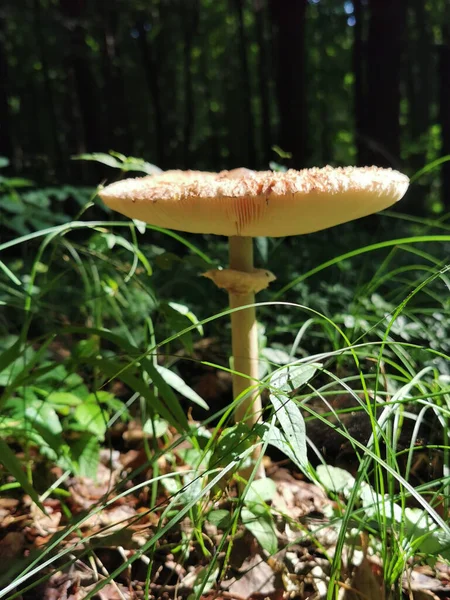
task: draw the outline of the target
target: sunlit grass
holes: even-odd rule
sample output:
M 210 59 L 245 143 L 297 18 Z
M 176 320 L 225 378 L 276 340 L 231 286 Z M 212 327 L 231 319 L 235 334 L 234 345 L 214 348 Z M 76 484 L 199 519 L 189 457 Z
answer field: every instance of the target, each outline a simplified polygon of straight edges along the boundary
M 51 384 L 68 394 L 74 392 L 67 384 L 73 374 L 83 373 L 85 379 L 75 385 L 98 398 L 113 382 L 122 381 L 129 395 L 126 405 L 98 403 L 91 420 L 100 419 L 96 429 L 88 422 L 89 439 L 95 438 L 94 450 L 105 444 L 105 436 L 113 424 L 125 420 L 131 410 L 152 428 L 161 417 L 179 434 L 175 441 L 163 433 L 161 446 L 144 439 L 147 462 L 117 485 L 112 494 L 81 516 L 71 515 L 64 529 L 5 576 L 0 597 L 15 598 L 50 576 L 49 568 L 65 569 L 79 560 L 95 556 L 95 533 L 71 543 L 69 539 L 87 519 L 147 486 L 151 489 L 152 506 L 130 521 L 140 520 L 152 511 L 159 520 L 143 545 L 89 591 L 88 599 L 143 557 L 147 560 L 149 585 L 153 555 L 161 540 L 187 516 L 191 519 L 195 539 L 202 548 L 204 516 L 225 493 L 224 486 L 256 443 L 267 449 L 277 410 L 267 401 L 264 416 L 267 429 L 244 432 L 226 464 L 219 453 L 238 398 L 220 411 L 212 407 L 200 424 L 210 431 L 207 440 L 187 417 L 178 392 L 158 369 L 158 364 L 177 369 L 177 350 L 190 348 L 202 330 L 223 331 L 227 326 L 229 313 L 213 297 L 195 322 L 184 314 L 170 321 L 165 308 L 167 301 L 186 302 L 182 288 L 177 297 L 163 298 L 151 278 L 156 254 L 147 250 L 133 223 L 81 220 L 24 236 L 0 245 L 0 251 L 32 245 L 35 259 L 15 269 L 7 252 L 2 260 L 1 300 L 14 326 L 16 344 L 7 343 L 0 356 L 0 374 L 8 373 L 0 400 L 4 466 L 36 503 L 48 497 L 64 497 L 64 479 L 41 490 L 28 460 L 27 470 L 12 450 L 13 444 L 31 450 L 41 439 L 43 460 L 59 462 L 65 473 L 80 469 L 80 460 L 71 455 L 74 448 L 63 441 L 68 431 L 79 431 L 80 422 L 71 421 L 75 409 L 70 404 L 65 414 L 50 403 L 52 390 L 42 383 L 61 363 L 66 372 Z M 316 264 L 301 274 L 293 260 L 291 280 L 273 291 L 270 301 L 257 303 L 261 322 L 267 318 L 266 345 L 284 352 L 281 363 L 265 358 L 266 372 L 259 384 L 265 395 L 273 393 L 277 374 L 289 373 L 289 369 L 315 365 L 316 372 L 300 387 L 294 385 L 288 399 L 301 409 L 308 431 L 314 424 L 342 439 L 358 459 L 353 490 L 345 498 L 336 493 L 340 510 L 325 521 L 338 529 L 337 545 L 331 561 L 329 599 L 337 597 L 343 570 L 342 551 L 354 538 L 354 530 L 367 533 L 382 558 L 386 587 L 399 594 L 400 577 L 416 554 L 425 562 L 437 559 L 438 549 L 423 552 L 424 541 L 391 516 L 398 504 L 403 514 L 414 504 L 450 539 L 450 530 L 443 515 L 448 514 L 450 488 L 448 422 L 450 414 L 450 391 L 448 295 L 449 281 L 445 257 L 435 251 L 450 242 L 450 235 L 434 235 L 426 233 L 368 245 Z M 352 302 L 336 301 L 337 309 L 283 300 L 305 281 L 365 255 L 377 263 L 371 277 L 348 290 Z M 230 556 L 233 536 L 241 525 L 240 514 L 251 479 L 233 502 L 232 517 L 208 566 L 204 581 L 216 571 L 220 551 Z M 158 474 L 158 459 L 173 455 L 184 440 L 197 452 L 196 463 L 182 473 Z M 424 451 L 442 458 L 442 467 L 418 484 L 413 467 Z M 169 233 L 174 242 L 210 265 L 216 258 L 177 234 Z M 351 412 L 365 421 L 369 432 L 368 440 L 357 439 L 345 423 Z M 378 501 L 369 520 L 361 504 L 361 488 L 371 485 Z M 52 343 L 71 337 L 70 355 L 57 361 L 50 350 Z M 314 464 L 328 465 L 329 457 L 312 443 L 307 454 Z M 56 416 L 61 425 L 61 434 L 47 430 L 38 414 Z M 298 458 L 297 464 L 311 480 L 317 480 L 316 470 Z M 205 359 L 204 364 L 230 373 L 225 350 L 221 365 Z M 430 445 L 422 439 L 424 426 L 433 428 L 435 438 Z M 415 264 L 395 264 L 399 255 L 414 256 Z M 351 407 L 340 407 L 336 399 L 345 395 L 352 399 Z M 138 477 L 150 468 L 154 476 L 136 484 Z M 161 482 L 171 480 L 177 489 L 170 494 Z M 157 505 L 158 491 L 166 489 L 166 499 Z M 11 490 L 6 475 L 1 484 L 3 493 Z M 197 269 L 186 261 L 184 266 L 193 277 Z M 308 533 L 313 541 L 318 533 L 311 524 Z M 69 286 L 61 302 L 59 286 Z M 95 456 L 89 456 L 90 468 L 95 469 Z M 185 390 L 191 404 L 196 396 Z M 202 594 L 201 584 L 196 589 L 196 598 Z M 34 412 L 27 411 L 32 397 Z M 131 521 L 119 523 L 126 530 Z M 280 411 L 289 403 L 282 399 Z M 2 323 L 4 332 L 12 323 Z

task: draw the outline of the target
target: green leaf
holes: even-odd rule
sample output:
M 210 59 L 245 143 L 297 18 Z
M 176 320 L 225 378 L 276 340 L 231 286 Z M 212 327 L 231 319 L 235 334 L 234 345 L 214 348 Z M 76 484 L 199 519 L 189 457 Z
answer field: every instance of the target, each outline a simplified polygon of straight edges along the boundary
M 143 432 L 147 434 L 148 436 L 158 438 L 162 437 L 167 432 L 168 428 L 168 424 L 166 420 L 155 418 L 149 418 L 145 423 L 143 427 Z
M 271 479 L 267 478 L 257 480 L 253 481 L 248 490 L 243 502 L 247 505 L 254 503 L 262 504 L 268 501 L 271 501 L 275 495 L 276 491 L 276 486 L 275 482 Z
M 303 469 L 307 467 L 308 461 L 307 457 L 306 430 L 304 419 L 297 405 L 286 395 L 280 394 L 270 394 L 270 400 L 275 409 L 277 418 L 282 428 L 287 445 L 292 451 L 296 458 L 295 462 L 301 465 Z
M 346 495 L 353 487 L 355 483 L 354 477 L 348 472 L 340 468 L 329 465 L 319 465 L 316 470 L 317 476 L 320 482 L 325 488 L 327 490 L 336 493 L 343 493 Z
M 106 424 L 108 418 L 107 415 L 97 403 L 92 401 L 90 402 L 85 402 L 76 407 L 74 414 L 74 417 L 78 422 L 86 431 L 96 435 L 99 439 L 103 439 L 107 429 Z
M 37 493 L 24 474 L 21 464 L 5 442 L 0 439 L 0 461 L 4 466 L 7 471 L 11 474 L 40 509 L 45 513 L 45 509 L 41 502 Z
M 241 517 L 244 525 L 255 537 L 263 549 L 267 551 L 271 555 L 275 554 L 278 549 L 278 542 L 272 517 L 268 512 L 265 514 L 256 514 L 246 507 L 244 507 L 241 512 Z
M 194 325 L 195 325 L 201 336 L 204 334 L 203 327 L 200 325 L 198 320 L 194 313 L 186 306 L 178 303 L 172 302 L 168 302 L 168 306 L 169 306 L 175 311 L 184 316 Z
M 220 529 L 226 529 L 230 526 L 231 522 L 231 515 L 230 511 L 223 509 L 215 510 L 208 513 L 207 518 L 208 522 L 214 525 Z
M 103 329 L 79 327 L 66 327 L 65 332 L 71 331 L 91 335 L 96 335 L 113 343 L 123 352 L 129 352 L 131 356 L 138 358 L 139 363 L 148 374 L 160 392 L 164 402 L 159 399 L 142 379 L 133 374 L 134 364 L 126 365 L 115 360 L 103 358 L 99 356 L 91 357 L 80 357 L 80 361 L 92 366 L 96 366 L 108 377 L 119 379 L 147 400 L 148 406 L 152 413 L 156 412 L 173 426 L 181 433 L 189 431 L 189 425 L 185 412 L 181 406 L 178 399 L 173 391 L 160 374 L 150 359 L 137 348 L 129 343 L 126 339 L 111 332 Z
M 318 364 L 298 364 L 284 367 L 276 371 L 272 376 L 270 382 L 270 386 L 282 392 L 291 392 L 307 383 L 315 374 L 317 370 L 322 365 Z
M 92 479 L 96 479 L 98 464 L 99 464 L 100 448 L 98 441 L 95 436 L 85 432 L 71 447 L 71 457 L 75 468 L 78 474 Z
M 7 178 L 6 181 L 6 185 L 11 188 L 14 188 L 29 187 L 34 185 L 34 182 L 30 180 L 22 178 Z
M 188 600 L 193 600 L 201 595 L 205 594 L 211 590 L 215 583 L 217 579 L 219 572 L 219 567 L 215 566 L 211 571 L 209 567 L 203 567 L 198 573 L 194 582 L 193 587 L 193 593 L 189 595 Z
M 0 156 L 0 168 L 4 168 L 7 167 L 10 163 L 9 159 L 3 156 Z
M 0 386 L 6 386 L 13 374 L 14 368 L 11 367 L 19 357 L 21 353 L 21 344 L 20 340 L 18 340 L 14 343 L 6 350 L 0 355 Z
M 77 406 L 82 403 L 82 400 L 77 396 L 69 392 L 52 392 L 47 396 L 46 401 L 54 405 L 63 406 Z
M 298 407 L 293 400 L 289 399 L 288 393 L 306 384 L 315 374 L 319 365 L 311 364 L 301 364 L 284 367 L 273 374 L 270 380 L 270 389 L 276 390 L 269 396 L 271 402 L 275 409 L 277 418 L 283 431 L 286 443 L 296 458 L 295 462 L 301 465 L 302 470 L 306 468 L 308 463 L 307 455 L 306 434 L 306 430 L 303 417 Z M 269 442 L 276 445 L 271 441 Z
M 52 434 L 56 436 L 62 434 L 62 427 L 57 414 L 53 407 L 52 407 L 44 401 L 37 401 L 39 402 L 34 402 L 30 405 L 26 406 L 25 411 L 25 418 L 30 420 L 33 426 L 38 423 Z
M 284 150 L 280 147 L 278 145 L 274 145 L 270 148 L 281 158 L 286 159 L 291 159 L 292 157 L 292 153 Z
M 216 466 L 228 464 L 233 461 L 237 462 L 245 456 L 252 443 L 254 435 L 248 426 L 244 423 L 239 423 L 223 431 L 218 440 L 212 459 L 212 465 Z
M 112 156 L 108 154 L 102 153 L 86 153 L 70 157 L 74 160 L 93 161 L 113 168 L 122 169 L 122 162 L 118 160 Z
M 300 470 L 304 470 L 304 464 L 299 459 L 296 453 L 288 441 L 284 433 L 276 427 L 264 423 L 258 425 L 257 428 L 260 434 L 261 438 L 269 444 L 275 447 L 286 455 Z
M 156 369 L 161 375 L 166 383 L 174 389 L 180 394 L 206 410 L 210 410 L 208 404 L 191 388 L 187 385 L 181 377 L 171 370 L 159 365 L 156 365 Z

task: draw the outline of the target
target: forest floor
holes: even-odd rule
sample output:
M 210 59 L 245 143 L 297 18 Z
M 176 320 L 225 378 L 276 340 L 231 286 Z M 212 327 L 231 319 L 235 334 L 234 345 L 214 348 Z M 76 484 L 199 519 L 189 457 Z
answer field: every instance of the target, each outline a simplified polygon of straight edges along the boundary
M 80 600 L 93 597 L 99 600 L 200 598 L 204 600 L 280 600 L 290 598 L 317 600 L 327 598 L 330 574 L 339 531 L 328 517 L 337 504 L 321 488 L 305 480 L 288 461 L 275 462 L 268 457 L 263 458 L 267 477 L 275 483 L 276 491 L 270 503 L 279 550 L 270 557 L 241 522 L 232 533 L 225 534 L 219 523 L 203 519 L 200 538 L 194 530 L 190 513 L 160 538 L 150 554 L 140 552 L 146 543 L 170 519 L 161 516 L 171 499 L 170 490 L 158 485 L 158 495 L 152 497 L 152 485 L 139 486 L 155 476 L 154 467 L 148 467 L 148 450 L 143 442 L 145 435 L 137 421 L 112 429 L 108 449 L 102 450 L 96 478 L 70 477 L 64 481 L 64 495 L 51 494 L 43 500 L 47 515 L 43 513 L 29 497 L 11 494 L 0 499 L 0 570 L 4 572 L 14 563 L 30 560 L 66 532 L 58 542 L 52 554 L 63 552 L 63 557 L 40 571 L 29 591 L 9 596 L 23 600 Z M 399 587 L 392 596 L 386 595 L 381 557 L 372 549 L 368 532 L 357 532 L 354 547 L 347 546 L 343 549 L 338 587 L 340 600 L 376 600 L 401 597 L 411 600 L 450 600 L 450 571 L 448 566 L 438 561 L 431 567 L 420 562 L 410 562 Z M 197 505 L 199 511 L 233 511 L 238 494 L 237 484 L 231 482 L 218 493 Z M 59 467 L 52 468 L 50 474 L 37 454 L 26 458 L 33 462 L 36 481 L 41 477 L 55 481 L 64 475 Z M 179 452 L 174 463 L 161 458 L 157 466 L 159 476 L 178 468 L 181 475 L 188 469 Z M 199 574 L 206 571 L 213 555 L 218 559 L 208 591 L 199 594 Z M 117 485 L 125 480 L 127 489 L 137 486 L 133 493 L 117 495 Z M 176 450 L 189 449 L 188 442 L 183 442 Z M 128 567 L 126 561 L 137 557 Z

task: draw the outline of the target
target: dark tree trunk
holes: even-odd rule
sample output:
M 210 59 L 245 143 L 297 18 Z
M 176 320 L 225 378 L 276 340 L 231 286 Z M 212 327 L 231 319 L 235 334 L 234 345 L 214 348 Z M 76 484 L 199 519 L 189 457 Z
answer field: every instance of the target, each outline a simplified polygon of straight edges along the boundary
M 138 35 L 138 41 L 141 53 L 147 85 L 153 103 L 154 119 L 154 131 L 155 141 L 156 161 L 157 165 L 164 168 L 165 165 L 164 124 L 163 120 L 164 114 L 160 92 L 160 75 L 159 62 L 154 52 L 154 41 L 149 42 L 143 18 L 139 18 L 136 24 L 136 28 Z
M 442 144 L 441 149 L 441 155 L 446 156 L 450 155 L 450 88 L 449 84 L 450 78 L 450 25 L 447 19 L 443 28 L 443 43 L 439 49 L 439 98 L 441 133 Z M 447 211 L 450 210 L 450 162 L 445 162 L 442 166 L 441 174 L 442 180 L 442 201 Z M 450 8 L 446 13 L 450 14 Z
M 181 13 L 183 20 L 181 27 L 184 31 L 184 46 L 183 50 L 184 76 L 184 115 L 183 138 L 183 162 L 185 168 L 192 168 L 190 148 L 195 116 L 192 76 L 192 49 L 193 41 L 198 29 L 199 19 L 199 8 L 197 0 L 189 4 L 182 0 Z
M 245 129 L 243 133 L 243 138 L 245 138 L 247 143 L 247 162 L 246 166 L 254 168 L 257 162 L 255 140 L 255 130 L 253 113 L 252 108 L 252 99 L 251 80 L 247 52 L 248 45 L 245 27 L 243 10 L 244 0 L 234 0 L 235 6 L 238 16 L 239 49 L 241 72 L 241 87 L 243 98 L 243 110 L 245 117 Z
M 304 37 L 307 0 L 271 0 L 271 7 L 272 19 L 275 29 L 275 39 L 277 75 L 276 82 L 280 128 L 277 143 L 284 150 L 292 153 L 292 167 L 304 167 L 307 160 L 307 132 L 305 82 L 305 46 Z
M 261 128 L 262 161 L 266 169 L 271 157 L 272 135 L 272 131 L 270 101 L 269 91 L 270 73 L 267 52 L 268 41 L 267 40 L 265 12 L 266 14 L 266 2 L 261 0 L 255 7 L 255 20 L 256 36 L 258 47 L 258 82 L 259 94 L 261 105 L 261 115 L 260 130 Z
M 48 158 L 54 163 L 56 169 L 56 173 L 64 178 L 67 176 L 67 163 L 65 159 L 65 151 L 59 135 L 60 129 L 60 124 L 56 108 L 56 103 L 53 85 L 50 77 L 48 56 L 43 26 L 41 16 L 41 0 L 34 0 L 34 22 L 36 39 L 41 60 L 44 83 L 44 87 L 46 98 L 46 105 L 49 116 L 49 136 L 52 140 L 53 144 L 52 156 Z
M 355 23 L 353 30 L 354 34 L 353 45 L 353 62 L 354 84 L 354 104 L 355 126 L 355 141 L 357 152 L 357 164 L 363 167 L 366 159 L 365 152 L 364 133 L 367 128 L 366 121 L 367 117 L 365 99 L 365 80 L 364 76 L 365 54 L 365 46 L 363 34 L 363 29 L 364 15 L 363 11 L 362 0 L 353 0 Z
M 407 82 L 409 113 L 409 132 L 411 136 L 413 150 L 409 159 L 413 171 L 417 171 L 425 165 L 426 159 L 427 136 L 430 124 L 430 113 L 432 81 L 432 70 L 431 57 L 432 35 L 429 19 L 429 14 L 426 9 L 423 0 L 414 0 L 411 4 L 411 15 L 413 19 L 409 22 L 408 35 L 408 55 L 417 59 L 408 61 Z M 417 215 L 424 214 L 426 196 L 429 189 L 429 185 L 424 185 L 419 181 L 410 191 L 408 195 L 409 202 L 407 211 Z
M 203 48 L 200 55 L 200 70 L 202 74 L 202 85 L 206 109 L 208 127 L 211 132 L 205 141 L 205 144 L 208 149 L 208 160 L 211 168 L 217 171 L 222 168 L 221 147 L 220 133 L 221 128 L 220 117 L 219 113 L 210 109 L 215 99 L 212 93 L 212 79 L 211 75 L 208 51 Z
M 400 154 L 400 96 L 401 58 L 403 46 L 403 35 L 406 18 L 406 0 L 369 0 L 370 20 L 368 38 L 367 67 L 367 94 L 366 98 L 367 120 L 367 126 L 363 140 L 366 144 L 366 163 L 381 166 L 398 167 Z
M 7 54 L 5 47 L 5 20 L 0 13 L 0 156 L 4 156 L 13 159 L 13 147 L 10 128 L 9 93 L 8 70 Z
M 102 150 L 101 137 L 99 129 L 100 115 L 95 92 L 97 83 L 91 73 L 85 40 L 86 34 L 83 21 L 85 6 L 85 0 L 60 0 L 60 5 L 64 20 L 67 36 L 67 52 L 65 59 L 69 83 L 72 87 L 72 91 L 75 95 L 83 129 L 83 150 L 89 152 Z
M 103 69 L 105 80 L 103 97 L 107 122 L 104 127 L 105 135 L 105 140 L 108 144 L 108 148 L 113 149 L 129 155 L 133 150 L 133 145 L 130 134 L 131 130 L 130 117 L 126 97 L 124 77 L 120 64 L 120 57 L 117 39 L 117 33 L 119 22 L 119 6 L 117 0 L 109 0 L 109 2 L 101 3 L 102 9 L 102 22 L 103 26 L 102 39 L 102 51 Z

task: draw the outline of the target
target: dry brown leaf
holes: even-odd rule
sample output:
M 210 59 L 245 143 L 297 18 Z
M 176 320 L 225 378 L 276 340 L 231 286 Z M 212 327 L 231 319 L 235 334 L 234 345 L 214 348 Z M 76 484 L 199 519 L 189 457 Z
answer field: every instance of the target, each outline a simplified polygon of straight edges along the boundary
M 362 560 L 359 566 L 355 567 L 353 574 L 349 583 L 348 584 L 350 587 L 346 589 L 342 600 L 385 600 L 385 594 L 383 584 L 376 577 L 372 569 L 369 561 L 366 558 Z
M 294 478 L 287 469 L 277 469 L 271 476 L 277 485 L 277 491 L 272 502 L 273 507 L 295 519 L 297 519 L 312 512 L 322 512 L 325 505 L 330 504 L 330 501 L 323 490 L 316 485 L 300 480 Z
M 438 596 L 431 591 L 424 590 L 421 590 L 413 592 L 413 600 L 440 600 Z
M 255 594 L 262 594 L 265 596 L 272 594 L 276 591 L 275 584 L 275 580 L 276 574 L 260 555 L 256 554 L 243 562 L 239 571 L 243 573 L 241 577 L 223 581 L 221 587 L 228 592 L 245 598 L 249 598 Z
M 36 504 L 32 504 L 30 508 L 30 515 L 32 519 L 31 526 L 35 530 L 38 535 L 44 537 L 57 531 L 61 520 L 62 515 L 61 511 L 46 504 L 45 507 L 47 514 L 44 514 Z
M 21 532 L 8 532 L 0 541 L 0 573 L 6 572 L 22 555 L 25 548 L 26 542 L 24 534 Z
M 106 534 L 113 531 L 123 527 L 128 523 L 125 523 L 137 515 L 135 509 L 127 505 L 119 505 L 102 511 L 87 518 L 80 526 L 81 528 L 98 529 L 104 527 L 108 527 Z
M 410 590 L 414 592 L 419 591 L 450 592 L 450 588 L 442 584 L 442 583 L 438 578 L 429 576 L 423 573 L 418 568 L 406 573 L 403 579 L 403 585 L 406 591 Z

